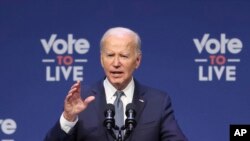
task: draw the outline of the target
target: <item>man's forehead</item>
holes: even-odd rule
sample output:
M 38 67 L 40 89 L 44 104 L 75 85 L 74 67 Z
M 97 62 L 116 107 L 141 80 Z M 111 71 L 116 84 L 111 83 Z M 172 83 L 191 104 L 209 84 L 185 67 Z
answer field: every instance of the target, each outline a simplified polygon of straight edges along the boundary
M 105 53 L 111 53 L 118 52 L 125 53 L 129 53 L 133 50 L 132 49 L 131 47 L 122 48 L 116 47 L 118 48 L 110 48 L 104 47 L 103 50 Z
M 122 38 L 117 37 L 113 37 L 109 38 L 106 38 L 108 39 L 104 42 L 104 46 L 116 46 L 120 47 L 118 46 L 123 47 L 131 47 L 135 46 L 135 40 L 134 42 L 133 38 L 127 37 L 123 37 L 125 38 L 121 37 Z

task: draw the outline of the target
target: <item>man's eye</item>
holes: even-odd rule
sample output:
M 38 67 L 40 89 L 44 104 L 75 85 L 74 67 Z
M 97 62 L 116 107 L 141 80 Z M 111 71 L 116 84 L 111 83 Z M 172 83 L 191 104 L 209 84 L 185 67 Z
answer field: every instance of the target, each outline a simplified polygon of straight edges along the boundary
M 121 55 L 122 58 L 128 58 L 128 55 Z
M 111 54 L 107 54 L 108 57 L 113 57 L 115 55 Z

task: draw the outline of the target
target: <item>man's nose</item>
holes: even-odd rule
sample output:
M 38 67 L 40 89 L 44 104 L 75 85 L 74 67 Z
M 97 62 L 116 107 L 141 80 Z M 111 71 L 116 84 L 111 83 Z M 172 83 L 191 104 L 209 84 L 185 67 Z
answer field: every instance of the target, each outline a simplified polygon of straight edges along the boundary
M 115 57 L 114 56 L 113 65 L 113 66 L 118 67 L 120 66 L 120 60 L 119 56 Z

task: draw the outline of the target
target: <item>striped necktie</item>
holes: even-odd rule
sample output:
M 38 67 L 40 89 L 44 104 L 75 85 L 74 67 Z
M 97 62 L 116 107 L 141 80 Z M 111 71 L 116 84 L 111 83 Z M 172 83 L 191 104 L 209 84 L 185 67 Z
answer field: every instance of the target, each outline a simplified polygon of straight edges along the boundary
M 115 95 L 116 97 L 116 98 L 114 102 L 115 110 L 115 121 L 117 126 L 120 127 L 124 125 L 124 117 L 123 102 L 121 100 L 121 96 L 125 95 L 124 94 L 123 91 L 116 91 Z

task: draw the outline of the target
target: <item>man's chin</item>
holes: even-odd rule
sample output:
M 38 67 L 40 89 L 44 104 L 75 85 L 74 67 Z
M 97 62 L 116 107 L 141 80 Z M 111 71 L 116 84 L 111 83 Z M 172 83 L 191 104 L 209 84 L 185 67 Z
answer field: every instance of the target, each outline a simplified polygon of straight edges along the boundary
M 121 85 L 122 83 L 122 81 L 114 80 L 113 81 L 112 79 L 111 84 L 116 85 Z
M 122 87 L 123 83 L 124 82 L 120 79 L 121 80 L 117 79 L 111 79 L 111 82 L 110 83 L 115 87 L 118 89 L 120 89 Z

